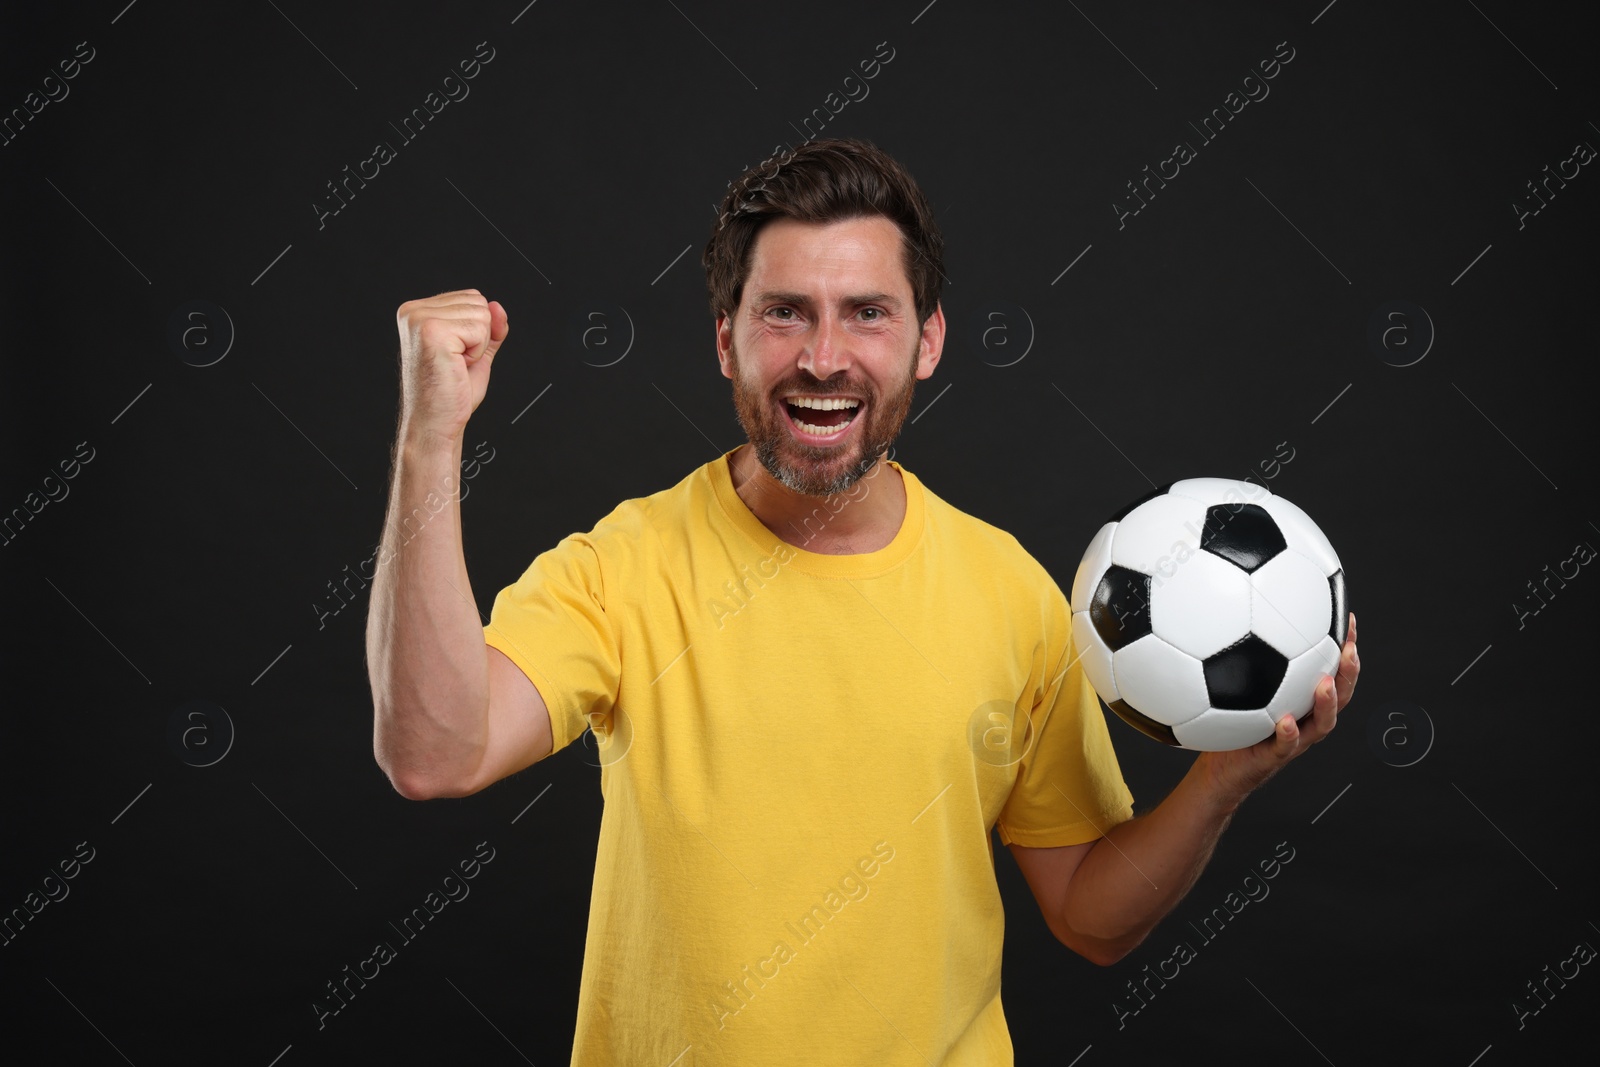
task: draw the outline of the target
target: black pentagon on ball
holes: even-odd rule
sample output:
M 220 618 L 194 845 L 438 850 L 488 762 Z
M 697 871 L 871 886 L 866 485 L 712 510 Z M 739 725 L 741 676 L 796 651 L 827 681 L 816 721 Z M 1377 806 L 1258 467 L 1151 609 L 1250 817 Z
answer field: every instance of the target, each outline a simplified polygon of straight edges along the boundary
M 1255 504 L 1230 505 L 1222 504 L 1208 507 L 1200 544 L 1201 549 L 1226 559 L 1248 572 L 1253 572 L 1287 548 L 1286 540 L 1273 518 L 1265 509 Z
M 1181 747 L 1171 727 L 1155 720 L 1134 709 L 1123 700 L 1119 699 L 1108 703 L 1108 707 L 1128 724 L 1154 740 L 1176 747 Z
M 1105 521 L 1109 522 L 1120 522 L 1136 508 L 1150 500 L 1168 493 L 1173 483 L 1170 482 L 1164 485 L 1160 486 L 1130 502 L 1121 508 Z
M 1095 589 L 1089 609 L 1091 621 L 1104 644 L 1113 652 L 1152 632 L 1149 608 L 1151 576 L 1133 570 L 1114 565 L 1108 568 Z
M 1348 624 L 1348 612 L 1344 577 L 1341 568 L 1329 578 L 1332 603 L 1332 618 L 1329 634 L 1341 648 L 1345 641 Z
M 1252 633 L 1229 647 L 1207 658 L 1202 665 L 1210 703 L 1213 708 L 1248 710 L 1264 708 L 1271 700 L 1286 674 L 1288 660 L 1284 655 Z

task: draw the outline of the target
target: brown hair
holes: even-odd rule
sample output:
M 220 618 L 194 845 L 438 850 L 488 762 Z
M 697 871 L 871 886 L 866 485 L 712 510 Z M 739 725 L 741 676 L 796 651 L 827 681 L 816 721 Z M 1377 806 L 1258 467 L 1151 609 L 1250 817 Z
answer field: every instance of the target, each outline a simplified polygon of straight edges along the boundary
M 739 306 L 757 234 L 768 222 L 784 217 L 810 223 L 828 223 L 854 218 L 882 216 L 895 223 L 901 232 L 904 267 L 914 293 L 919 328 L 932 315 L 938 304 L 943 270 L 943 241 L 928 201 L 910 174 L 894 158 L 870 142 L 857 139 L 829 139 L 804 142 L 749 169 L 730 187 L 702 257 L 712 314 L 731 313 Z

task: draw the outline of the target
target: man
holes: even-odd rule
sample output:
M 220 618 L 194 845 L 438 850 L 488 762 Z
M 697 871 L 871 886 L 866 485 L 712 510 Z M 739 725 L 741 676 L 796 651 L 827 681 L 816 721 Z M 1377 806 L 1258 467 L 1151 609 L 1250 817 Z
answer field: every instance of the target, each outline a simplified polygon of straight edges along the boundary
M 915 382 L 934 374 L 946 334 L 938 301 L 942 245 L 925 198 L 897 162 L 864 141 L 814 141 L 759 166 L 734 183 L 705 252 L 718 358 L 750 442 L 692 472 L 673 489 L 621 504 L 587 534 L 568 536 L 497 597 L 489 626 L 481 627 L 468 584 L 453 486 L 464 430 L 509 331 L 505 308 L 470 289 L 401 305 L 403 396 L 392 493 L 368 631 L 377 759 L 399 791 L 410 798 L 468 795 L 568 745 L 590 727 L 599 741 L 605 798 L 581 988 L 573 1064 L 1011 1064 L 1013 1055 L 999 995 L 1003 919 L 989 835 L 998 826 L 1057 938 L 1087 959 L 1108 966 L 1136 946 L 1197 879 L 1230 815 L 1250 791 L 1332 727 L 1358 676 L 1353 618 L 1338 677 L 1320 682 L 1311 716 L 1247 751 L 1202 754 L 1166 801 L 1135 819 L 1099 707 L 1072 649 L 1069 607 L 1059 587 L 1011 536 L 951 507 L 885 453 L 907 415 Z M 421 506 L 451 511 L 400 548 L 405 519 Z

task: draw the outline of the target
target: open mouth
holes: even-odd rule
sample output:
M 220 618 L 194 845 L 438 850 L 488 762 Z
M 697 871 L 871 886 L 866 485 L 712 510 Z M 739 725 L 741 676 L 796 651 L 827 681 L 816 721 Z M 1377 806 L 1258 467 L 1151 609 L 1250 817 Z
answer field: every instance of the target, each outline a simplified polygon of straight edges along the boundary
M 790 422 L 802 436 L 820 439 L 832 438 L 841 434 L 855 419 L 861 409 L 861 402 L 853 398 L 831 397 L 792 396 L 787 398 L 784 405 Z

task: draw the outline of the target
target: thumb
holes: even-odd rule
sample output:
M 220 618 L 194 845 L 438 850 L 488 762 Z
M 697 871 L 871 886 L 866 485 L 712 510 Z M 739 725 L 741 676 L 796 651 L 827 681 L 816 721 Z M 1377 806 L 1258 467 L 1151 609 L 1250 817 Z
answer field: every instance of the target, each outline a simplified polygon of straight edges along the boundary
M 479 356 L 486 361 L 491 360 L 505 340 L 509 332 L 509 317 L 502 304 L 497 301 L 489 301 L 488 308 L 491 315 L 490 334 Z
M 508 318 L 502 305 L 495 301 L 491 301 L 488 306 L 491 317 L 487 339 L 471 344 L 463 354 L 469 368 L 481 363 L 488 364 L 503 343 L 509 331 Z

